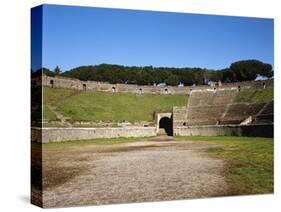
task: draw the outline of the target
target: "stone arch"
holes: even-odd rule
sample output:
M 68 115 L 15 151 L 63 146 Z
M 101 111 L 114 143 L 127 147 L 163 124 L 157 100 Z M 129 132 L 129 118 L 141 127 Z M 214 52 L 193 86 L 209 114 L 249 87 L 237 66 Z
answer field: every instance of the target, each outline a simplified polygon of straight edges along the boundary
M 238 86 L 238 92 L 242 91 L 241 90 L 241 86 L 239 84 Z
M 51 80 L 50 81 L 51 88 L 54 88 L 54 82 L 55 81 Z
M 163 117 L 159 120 L 159 129 L 161 132 L 161 128 L 168 136 L 173 136 L 173 127 L 172 118 L 166 117 L 167 116 Z
M 83 84 L 83 91 L 86 91 L 87 89 L 87 88 L 86 84 Z
M 142 88 L 139 88 L 139 94 L 143 94 L 143 92 Z
M 167 94 L 168 94 L 168 90 L 169 89 L 165 88 L 164 93 Z
M 116 89 L 114 85 L 111 89 L 111 90 L 114 94 L 116 91 Z

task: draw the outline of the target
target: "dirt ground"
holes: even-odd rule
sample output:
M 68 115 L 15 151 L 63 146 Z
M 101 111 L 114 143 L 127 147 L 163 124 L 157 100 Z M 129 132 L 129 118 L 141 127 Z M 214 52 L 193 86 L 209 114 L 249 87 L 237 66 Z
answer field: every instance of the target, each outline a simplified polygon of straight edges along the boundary
M 50 207 L 75 206 L 81 205 L 119 203 L 183 199 L 221 196 L 227 194 L 227 185 L 222 174 L 226 164 L 220 160 L 209 157 L 204 151 L 205 149 L 213 146 L 213 144 L 200 144 L 192 142 L 184 142 L 174 141 L 172 137 L 163 137 L 150 138 L 135 142 L 110 145 L 65 145 L 59 148 L 53 148 L 43 147 L 43 207 Z

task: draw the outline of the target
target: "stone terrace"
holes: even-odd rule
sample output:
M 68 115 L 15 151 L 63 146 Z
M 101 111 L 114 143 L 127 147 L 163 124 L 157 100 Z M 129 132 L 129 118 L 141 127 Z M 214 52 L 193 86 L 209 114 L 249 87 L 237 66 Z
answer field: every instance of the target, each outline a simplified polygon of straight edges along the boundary
M 241 124 L 246 118 L 251 118 L 251 123 L 273 123 L 273 102 L 265 103 L 236 103 L 233 101 L 240 89 L 231 87 L 229 88 L 217 88 L 201 90 L 194 90 L 190 95 L 187 107 L 174 107 L 173 112 L 173 127 L 187 126 L 208 125 L 236 124 Z

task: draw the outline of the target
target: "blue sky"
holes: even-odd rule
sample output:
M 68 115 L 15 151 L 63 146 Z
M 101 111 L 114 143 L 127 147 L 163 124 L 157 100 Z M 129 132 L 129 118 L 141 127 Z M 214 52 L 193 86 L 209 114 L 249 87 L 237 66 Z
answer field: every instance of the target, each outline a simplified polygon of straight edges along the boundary
M 252 18 L 208 15 L 200 15 L 181 13 L 175 13 L 129 10 L 95 8 L 48 5 L 44 5 L 43 10 L 43 66 L 52 69 L 57 65 L 64 71 L 83 65 L 92 65 L 104 63 L 125 65 L 146 66 L 146 65 L 172 67 L 197 67 L 215 69 L 227 68 L 233 62 L 244 59 L 257 59 L 273 65 L 273 19 Z

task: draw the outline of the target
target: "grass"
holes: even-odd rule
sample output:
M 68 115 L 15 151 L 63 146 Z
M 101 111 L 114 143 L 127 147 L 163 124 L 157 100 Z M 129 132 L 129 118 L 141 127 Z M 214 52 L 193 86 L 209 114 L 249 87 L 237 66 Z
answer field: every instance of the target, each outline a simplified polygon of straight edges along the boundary
M 199 142 L 209 142 L 219 144 L 219 146 L 207 149 L 207 153 L 214 157 L 221 159 L 227 162 L 228 166 L 224 173 L 227 181 L 230 187 L 229 191 L 231 195 L 252 194 L 258 194 L 273 193 L 274 187 L 274 181 L 273 177 L 274 171 L 273 164 L 274 166 L 273 155 L 273 138 L 241 137 L 228 137 L 224 136 L 220 137 L 207 137 L 195 136 L 193 137 L 177 137 L 176 140 L 185 140 Z
M 55 88 L 43 87 L 43 104 L 50 104 L 55 105 L 59 102 L 64 100 L 72 96 L 80 93 L 79 91 L 72 89 L 63 89 Z
M 47 105 L 43 105 L 43 119 L 46 120 L 46 119 L 51 120 L 56 120 L 57 118 L 55 113 L 51 110 L 49 108 Z
M 67 98 L 78 93 L 78 91 L 71 89 L 54 89 L 52 92 L 51 88 L 45 87 L 43 87 L 43 119 L 46 120 L 54 121 L 57 120 L 56 114 L 51 110 L 50 110 L 49 106 L 52 105 L 56 106 L 58 102 L 62 101 Z
M 158 95 L 146 94 L 140 95 L 125 93 L 88 92 L 84 92 L 67 89 L 56 89 L 44 87 L 43 91 L 44 99 L 44 105 L 50 105 L 55 106 L 58 111 L 67 117 L 69 117 L 73 120 L 78 121 L 97 121 L 95 120 L 112 121 L 152 121 L 154 112 L 167 112 L 172 111 L 173 106 L 185 106 L 187 101 L 187 96 L 179 95 Z M 47 111 L 45 118 L 52 120 L 52 118 Z
M 257 90 L 247 89 L 248 90 L 243 90 L 237 94 L 234 101 L 237 102 L 241 102 L 258 103 L 266 103 L 272 101 L 274 97 L 274 94 L 273 87 L 269 87 L 269 88 Z

